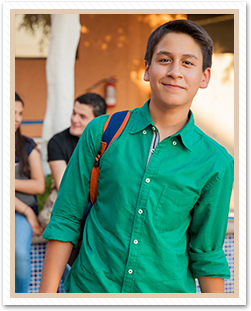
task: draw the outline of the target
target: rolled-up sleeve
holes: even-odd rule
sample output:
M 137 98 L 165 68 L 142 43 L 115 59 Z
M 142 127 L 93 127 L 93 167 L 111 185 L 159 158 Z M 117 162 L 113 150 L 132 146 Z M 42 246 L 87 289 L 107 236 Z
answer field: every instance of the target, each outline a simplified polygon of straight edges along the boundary
M 230 272 L 227 260 L 222 247 L 225 239 L 228 221 L 229 207 L 230 199 L 232 190 L 234 171 L 234 160 L 231 158 L 233 160 L 227 161 L 226 166 L 221 172 L 215 173 L 205 186 L 200 197 L 194 208 L 191 225 L 189 229 L 190 241 L 189 250 L 190 264 L 190 268 L 195 278 L 203 276 L 208 276 L 227 279 L 230 278 Z
M 56 201 L 55 201 L 52 212 L 50 221 L 45 230 L 42 236 L 46 239 L 70 242 L 76 247 L 79 240 L 80 228 L 80 224 L 84 211 L 88 204 L 89 186 L 91 172 L 94 162 L 95 157 L 100 147 L 100 142 L 102 135 L 102 130 L 106 117 L 102 116 L 93 120 L 88 124 L 81 137 L 74 151 L 63 176 L 59 189 Z

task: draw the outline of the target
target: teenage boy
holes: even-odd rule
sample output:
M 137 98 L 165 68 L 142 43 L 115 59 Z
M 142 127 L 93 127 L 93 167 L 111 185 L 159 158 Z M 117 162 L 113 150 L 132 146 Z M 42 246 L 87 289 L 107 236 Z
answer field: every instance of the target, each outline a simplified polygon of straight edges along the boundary
M 95 93 L 86 93 L 76 98 L 74 104 L 72 113 L 70 121 L 71 121 L 71 126 L 63 131 L 54 135 L 49 141 L 47 148 L 48 150 L 48 160 L 51 170 L 57 191 L 58 191 L 61 180 L 64 172 L 72 154 L 75 148 L 82 133 L 89 122 L 96 117 L 106 113 L 107 106 L 105 100 L 99 95 Z
M 165 24 L 156 29 L 149 38 L 146 51 L 144 80 L 149 81 L 152 92 L 151 99 L 146 102 L 143 107 L 134 109 L 126 126 L 120 137 L 114 141 L 101 158 L 97 200 L 88 216 L 84 231 L 80 253 L 66 279 L 64 285 L 66 292 L 103 293 L 191 293 L 196 292 L 195 278 L 198 278 L 202 292 L 224 292 L 224 279 L 229 277 L 229 267 L 222 248 L 227 228 L 229 205 L 233 179 L 233 159 L 224 148 L 203 133 L 194 123 L 193 115 L 190 109 L 193 99 L 199 88 L 206 88 L 210 80 L 213 45 L 209 36 L 200 26 L 188 20 L 177 20 Z M 56 292 L 59 281 L 73 246 L 78 243 L 80 222 L 88 199 L 90 175 L 96 154 L 99 150 L 103 126 L 108 116 L 102 116 L 89 123 L 82 136 L 64 175 L 51 220 L 44 233 L 44 237 L 49 239 L 42 276 L 40 292 Z

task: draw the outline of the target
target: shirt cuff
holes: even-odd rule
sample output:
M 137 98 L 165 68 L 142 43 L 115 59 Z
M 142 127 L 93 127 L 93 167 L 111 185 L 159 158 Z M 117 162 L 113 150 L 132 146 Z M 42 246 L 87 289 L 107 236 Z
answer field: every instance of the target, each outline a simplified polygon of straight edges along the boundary
M 80 225 L 78 222 L 74 221 L 69 221 L 69 219 L 66 225 L 66 220 L 62 217 L 60 216 L 56 217 L 54 216 L 50 221 L 46 227 L 43 233 L 43 238 L 49 240 L 56 240 L 66 242 L 71 242 L 76 248 L 78 244 L 80 236 Z
M 207 252 L 202 252 L 198 253 L 194 252 L 190 249 L 189 251 L 190 263 L 190 268 L 193 274 L 194 278 L 197 278 L 203 276 L 208 276 L 227 279 L 230 279 L 230 271 L 226 257 L 224 252 L 222 249 L 218 249 L 213 251 Z

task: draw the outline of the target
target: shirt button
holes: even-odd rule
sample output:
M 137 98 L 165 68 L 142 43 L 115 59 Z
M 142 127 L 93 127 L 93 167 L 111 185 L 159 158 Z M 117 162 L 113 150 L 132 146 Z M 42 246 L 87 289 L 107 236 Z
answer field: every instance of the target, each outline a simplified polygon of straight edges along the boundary
M 146 182 L 149 183 L 150 181 L 149 177 L 148 179 L 147 177 Z
M 138 244 L 138 240 L 136 238 L 134 241 L 134 244 Z
M 154 131 L 157 129 L 153 126 L 152 129 Z
M 141 132 L 145 135 L 147 132 L 144 130 Z
M 130 268 L 128 271 L 129 274 L 132 274 L 133 272 L 132 268 L 131 270 Z
M 139 214 L 142 214 L 143 212 L 142 208 L 141 210 L 140 208 L 138 211 Z
M 172 142 L 173 145 L 177 145 L 177 142 L 175 141 Z

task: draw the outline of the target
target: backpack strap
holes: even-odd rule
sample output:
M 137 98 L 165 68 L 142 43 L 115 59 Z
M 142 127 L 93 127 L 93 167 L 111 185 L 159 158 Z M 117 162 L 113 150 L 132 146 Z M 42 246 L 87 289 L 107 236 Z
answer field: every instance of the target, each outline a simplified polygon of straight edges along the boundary
M 91 207 L 96 201 L 97 194 L 98 190 L 98 181 L 100 168 L 99 165 L 99 161 L 104 153 L 114 140 L 116 138 L 121 134 L 127 123 L 129 119 L 130 115 L 130 110 L 120 111 L 110 115 L 105 124 L 103 128 L 103 133 L 101 143 L 101 148 L 96 157 L 95 160 L 90 179 L 90 188 L 89 201 L 88 206 L 85 211 L 84 218 L 86 218 L 89 212 Z
M 106 144 L 105 150 L 109 147 L 113 140 L 121 134 L 127 123 L 129 119 L 130 115 L 130 111 L 126 110 L 128 111 L 123 111 L 117 112 L 111 115 L 110 115 L 105 124 L 103 130 L 102 142 L 105 142 Z
M 101 143 L 101 148 L 96 157 L 94 165 L 92 171 L 90 181 L 90 191 L 88 201 L 88 205 L 84 212 L 84 214 L 80 224 L 80 235 L 79 240 L 78 247 L 74 248 L 72 252 L 68 261 L 68 265 L 72 266 L 74 262 L 78 255 L 82 241 L 83 232 L 86 219 L 90 211 L 92 206 L 96 201 L 98 184 L 99 172 L 100 171 L 99 162 L 100 158 L 111 144 L 113 140 L 121 134 L 127 123 L 129 119 L 130 115 L 130 111 L 121 111 L 110 115 L 105 124 L 103 128 L 103 133 Z

